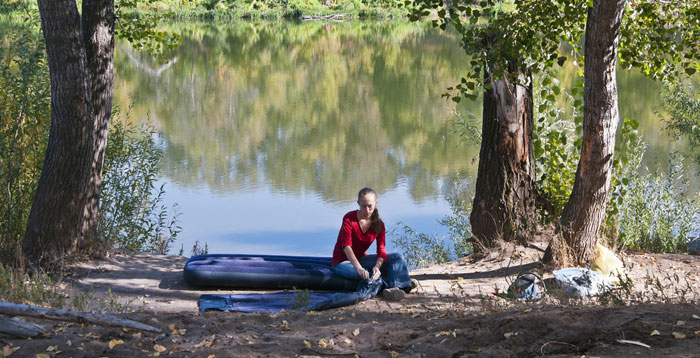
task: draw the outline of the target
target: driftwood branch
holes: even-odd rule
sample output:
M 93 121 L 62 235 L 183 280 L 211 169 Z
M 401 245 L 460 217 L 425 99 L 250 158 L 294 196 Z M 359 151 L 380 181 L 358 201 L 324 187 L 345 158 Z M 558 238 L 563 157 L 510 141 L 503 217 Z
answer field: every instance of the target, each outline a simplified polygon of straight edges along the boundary
M 38 306 L 0 302 L 0 314 L 8 316 L 22 316 L 73 322 L 95 324 L 105 326 L 129 328 L 154 333 L 159 333 L 162 331 L 155 327 L 131 320 L 109 315 L 73 311 L 60 309 L 46 308 Z
M 0 333 L 22 338 L 35 337 L 46 332 L 43 326 L 32 323 L 0 316 Z

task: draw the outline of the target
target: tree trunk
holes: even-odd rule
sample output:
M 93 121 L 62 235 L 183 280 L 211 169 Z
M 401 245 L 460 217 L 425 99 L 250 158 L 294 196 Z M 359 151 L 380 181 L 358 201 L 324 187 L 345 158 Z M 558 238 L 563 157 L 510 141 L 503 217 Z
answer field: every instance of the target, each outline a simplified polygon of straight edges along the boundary
M 485 91 L 483 101 L 482 138 L 474 202 L 470 220 L 476 244 L 475 251 L 489 247 L 499 240 L 510 241 L 524 241 L 530 238 L 535 229 L 535 172 L 532 141 L 533 113 L 532 85 L 530 76 L 517 66 L 512 66 L 510 70 L 517 75 L 517 83 L 512 83 L 505 73 L 504 79 L 493 79 L 490 73 L 485 73 L 484 83 L 490 83 L 490 87 Z
M 96 247 L 99 202 L 102 176 L 102 170 L 112 107 L 114 76 L 113 60 L 114 56 L 114 27 L 115 23 L 114 0 L 84 0 L 82 10 L 82 23 L 83 43 L 85 44 L 88 68 L 90 76 L 91 96 L 94 120 L 93 147 L 94 153 L 91 166 L 91 175 L 87 195 L 87 203 L 83 212 L 80 236 L 80 249 L 85 249 L 89 246 Z
M 46 46 L 52 92 L 50 133 L 42 171 L 28 221 L 23 247 L 26 258 L 41 265 L 51 265 L 76 250 L 79 229 L 87 198 L 87 191 L 93 154 L 93 136 L 94 126 L 86 54 L 80 38 L 80 16 L 74 0 L 39 0 L 38 4 Z
M 616 65 L 620 28 L 627 0 L 594 0 L 593 7 L 589 9 L 586 27 L 584 76 L 585 80 L 583 134 L 581 153 L 572 193 L 560 220 L 560 235 L 556 235 L 545 256 L 545 260 L 557 266 L 576 265 L 584 265 L 593 261 L 597 252 L 595 247 L 602 222 L 605 217 L 605 211 L 612 167 L 616 132 L 619 120 L 616 78 Z

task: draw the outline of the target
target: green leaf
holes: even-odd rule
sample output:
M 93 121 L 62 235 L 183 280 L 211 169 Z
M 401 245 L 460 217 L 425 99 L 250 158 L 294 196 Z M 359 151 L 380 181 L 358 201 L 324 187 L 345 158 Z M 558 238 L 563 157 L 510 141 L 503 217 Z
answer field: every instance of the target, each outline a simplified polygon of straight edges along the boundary
M 560 57 L 558 57 L 557 62 L 559 66 L 563 66 L 563 65 L 567 59 L 566 57 L 562 56 Z
M 692 74 L 696 73 L 696 69 L 691 67 L 687 67 L 686 69 L 685 67 L 685 72 L 689 75 L 694 75 Z

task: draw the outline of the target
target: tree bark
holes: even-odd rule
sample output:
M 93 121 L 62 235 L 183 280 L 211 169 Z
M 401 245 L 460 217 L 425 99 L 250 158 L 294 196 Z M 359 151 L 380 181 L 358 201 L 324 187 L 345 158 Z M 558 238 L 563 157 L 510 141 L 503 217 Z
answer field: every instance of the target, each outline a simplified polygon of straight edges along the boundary
M 483 101 L 482 138 L 475 194 L 470 221 L 476 244 L 475 252 L 491 246 L 498 241 L 527 241 L 535 230 L 535 172 L 532 137 L 533 121 L 532 86 L 530 76 L 517 66 L 511 66 L 510 71 L 517 75 L 515 81 L 508 78 L 506 73 L 502 79 L 494 79 L 490 73 L 485 73 L 484 83 L 490 83 L 490 87 L 485 91 Z
M 92 158 L 90 179 L 87 195 L 87 203 L 83 212 L 82 223 L 80 227 L 80 249 L 85 249 L 90 246 L 96 247 L 99 202 L 102 176 L 102 171 L 112 108 L 114 73 L 113 59 L 114 55 L 114 29 L 115 23 L 114 0 L 84 0 L 82 8 L 82 27 L 83 41 L 85 45 L 90 82 L 94 121 L 93 146 L 94 153 Z
M 51 265 L 76 251 L 81 220 L 87 200 L 87 191 L 93 154 L 93 137 L 94 125 L 86 54 L 80 38 L 80 16 L 74 0 L 38 0 L 39 9 L 46 46 L 52 91 L 51 106 L 51 124 L 48 143 L 42 171 L 28 221 L 23 246 L 24 255 L 31 261 L 43 265 Z
M 563 212 L 560 222 L 560 235 L 556 235 L 547 251 L 544 260 L 557 266 L 576 265 L 584 265 L 593 261 L 596 256 L 596 244 L 601 225 L 604 219 L 612 166 L 616 132 L 619 120 L 616 75 L 617 49 L 621 24 L 627 0 L 594 0 L 588 14 L 585 37 L 585 50 L 584 78 L 585 82 L 584 103 L 583 138 L 580 159 L 571 196 Z

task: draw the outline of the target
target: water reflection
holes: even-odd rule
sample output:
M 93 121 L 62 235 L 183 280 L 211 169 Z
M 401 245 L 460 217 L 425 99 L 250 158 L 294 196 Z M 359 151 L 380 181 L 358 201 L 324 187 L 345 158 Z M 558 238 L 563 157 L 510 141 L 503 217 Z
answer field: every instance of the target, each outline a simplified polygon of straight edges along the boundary
M 443 90 L 460 78 L 467 60 L 455 36 L 430 29 L 430 25 L 396 21 L 339 23 L 241 22 L 228 23 L 180 23 L 169 25 L 185 39 L 184 45 L 160 60 L 132 50 L 124 41 L 117 44 L 115 103 L 130 110 L 132 119 L 149 121 L 162 131 L 165 154 L 163 165 L 164 180 L 176 185 L 167 187 L 169 200 L 181 204 L 184 251 L 196 240 L 209 242 L 211 251 L 329 255 L 342 214 L 354 207 L 354 197 L 361 186 L 373 186 L 380 194 L 380 207 L 390 227 L 400 220 L 421 231 L 440 232 L 436 220 L 450 211 L 441 194 L 456 180 L 476 176 L 478 146 L 461 144 L 449 125 L 455 105 L 440 98 Z M 662 86 L 633 72 L 619 71 L 620 115 L 638 120 L 652 151 L 665 154 L 669 146 L 654 112 Z M 558 74 L 562 87 L 570 88 L 578 76 L 569 62 Z M 481 102 L 461 103 L 456 110 L 481 116 Z
M 169 57 L 169 61 L 162 65 L 120 43 L 117 53 L 117 103 L 126 106 L 133 100 L 132 117 L 141 118 L 147 115 L 163 130 L 167 149 L 163 173 L 175 182 L 190 187 L 203 185 L 217 192 L 226 193 L 265 186 L 285 192 L 313 191 L 332 203 L 354 197 L 357 188 L 371 184 L 381 192 L 394 188 L 401 179 L 407 182 L 412 197 L 417 201 L 439 197 L 440 180 L 474 173 L 476 166 L 471 160 L 478 153 L 476 147 L 460 146 L 448 123 L 454 106 L 440 99 L 441 92 L 459 76 L 465 57 L 454 39 L 432 30 L 427 25 L 402 22 L 334 24 L 311 22 L 293 24 L 282 22 L 249 23 L 240 22 L 232 24 L 174 24 L 185 40 L 185 44 Z M 481 109 L 471 102 L 473 112 Z

